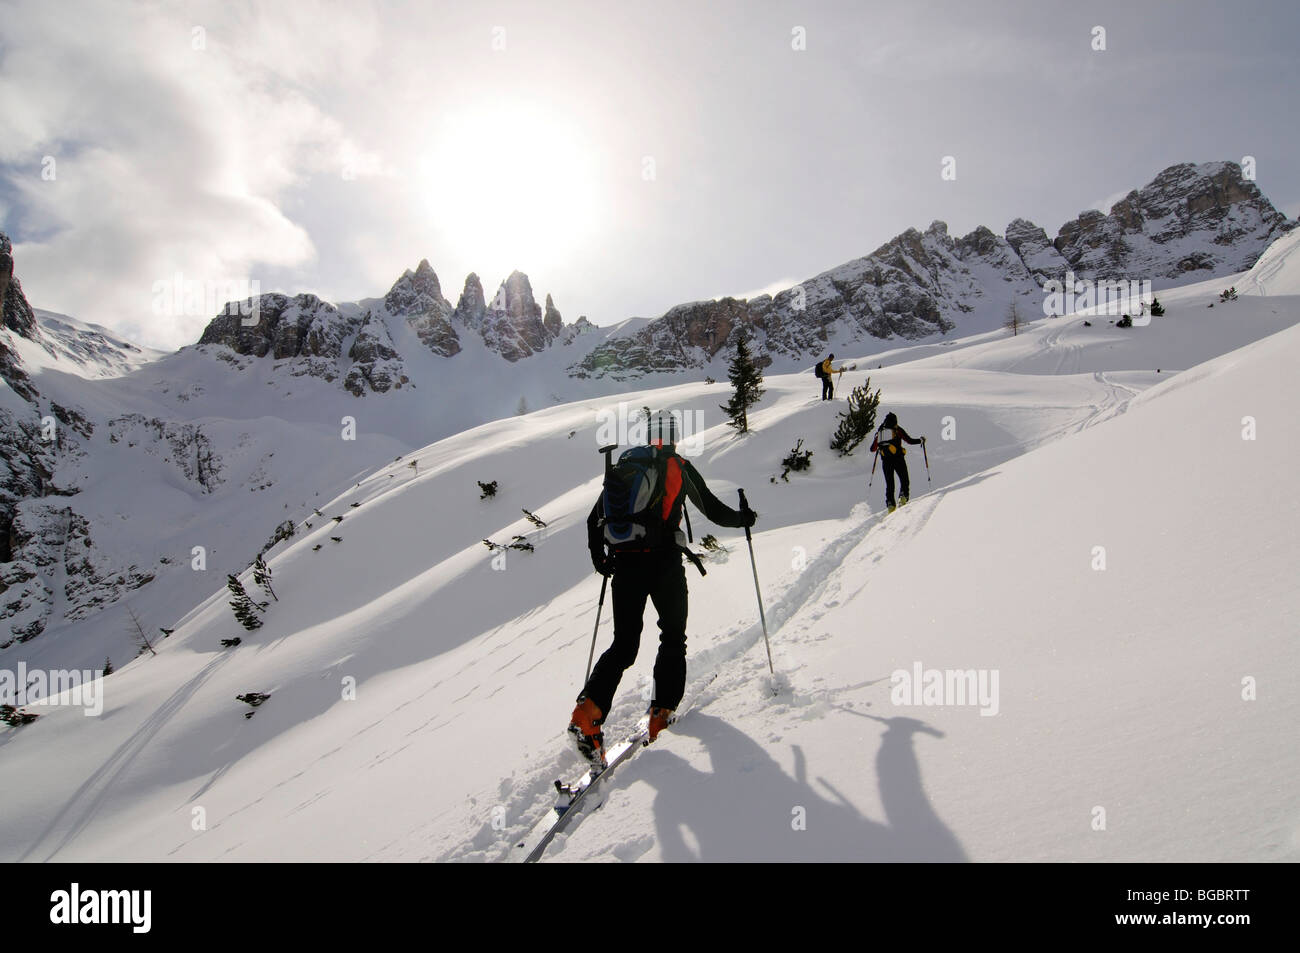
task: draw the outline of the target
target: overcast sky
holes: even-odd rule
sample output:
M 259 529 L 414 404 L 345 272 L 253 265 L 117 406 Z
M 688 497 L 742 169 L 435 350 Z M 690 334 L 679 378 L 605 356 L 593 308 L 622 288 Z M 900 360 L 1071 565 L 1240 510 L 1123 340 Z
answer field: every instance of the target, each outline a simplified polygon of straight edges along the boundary
M 567 321 L 584 314 L 599 324 L 660 313 L 680 302 L 784 286 L 871 251 L 906 228 L 944 219 L 954 235 L 1025 216 L 1050 233 L 1087 207 L 1103 207 L 1173 163 L 1256 157 L 1259 187 L 1290 217 L 1300 212 L 1300 146 L 1296 104 L 1300 3 L 871 2 L 437 3 L 60 3 L 6 2 L 0 18 L 0 227 L 14 239 L 17 272 L 33 305 L 102 324 L 141 342 L 169 348 L 196 341 L 210 314 L 155 314 L 156 282 L 258 280 L 263 291 L 312 291 L 333 302 L 383 294 L 402 271 L 428 258 L 453 305 L 470 270 L 479 273 L 489 297 L 512 268 L 528 272 L 539 300 L 549 291 Z M 943 157 L 955 157 L 956 180 L 941 179 Z M 1105 51 L 1093 50 L 1096 26 L 1105 27 Z

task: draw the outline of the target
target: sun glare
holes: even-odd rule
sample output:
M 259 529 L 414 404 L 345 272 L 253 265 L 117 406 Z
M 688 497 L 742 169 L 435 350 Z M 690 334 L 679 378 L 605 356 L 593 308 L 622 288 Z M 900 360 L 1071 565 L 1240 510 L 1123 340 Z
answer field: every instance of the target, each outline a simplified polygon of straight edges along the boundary
M 421 179 L 432 226 L 480 272 L 486 283 L 499 280 L 515 268 L 538 271 L 576 252 L 594 231 L 598 207 L 598 187 L 591 148 L 569 121 L 519 105 L 491 105 L 459 113 L 438 123 L 422 160 Z

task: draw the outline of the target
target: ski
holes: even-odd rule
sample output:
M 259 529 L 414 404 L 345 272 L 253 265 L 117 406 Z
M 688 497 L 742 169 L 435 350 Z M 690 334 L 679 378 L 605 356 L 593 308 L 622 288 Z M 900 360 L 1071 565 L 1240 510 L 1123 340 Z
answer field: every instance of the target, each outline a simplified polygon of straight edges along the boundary
M 567 785 L 558 779 L 554 781 L 557 797 L 555 804 L 538 822 L 525 838 L 515 844 L 510 859 L 515 862 L 532 863 L 538 861 L 555 836 L 567 828 L 569 824 L 582 810 L 586 798 L 613 770 L 648 742 L 648 724 L 641 724 L 629 737 L 606 751 L 606 765 L 592 764 L 576 782 Z
M 555 836 L 577 821 L 586 805 L 585 801 L 591 793 L 599 787 L 618 765 L 628 760 L 641 748 L 649 745 L 648 734 L 648 718 L 642 718 L 637 727 L 625 740 L 606 751 L 606 765 L 592 764 L 576 782 L 567 785 L 557 778 L 554 782 L 557 798 L 552 808 L 546 812 L 525 837 L 515 843 L 507 860 L 519 863 L 533 863 L 539 860 Z M 679 708 L 669 723 L 669 728 L 678 722 L 695 703 L 702 691 L 717 678 L 716 672 L 705 683 L 691 700 Z

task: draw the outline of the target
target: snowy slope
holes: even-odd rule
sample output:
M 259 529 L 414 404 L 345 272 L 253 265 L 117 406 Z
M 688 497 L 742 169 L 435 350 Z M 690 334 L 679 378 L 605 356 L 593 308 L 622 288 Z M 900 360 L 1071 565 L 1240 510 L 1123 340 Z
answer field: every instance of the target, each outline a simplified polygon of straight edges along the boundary
M 88 379 L 102 379 L 122 376 L 162 358 L 165 352 L 132 343 L 118 337 L 106 328 L 64 315 L 34 308 L 40 331 L 37 341 L 6 332 L 6 340 L 18 354 L 26 371 L 37 374 L 47 369 L 55 369 Z
M 1300 330 L 1293 329 L 1198 368 L 1140 396 L 1115 420 L 918 499 L 886 521 L 836 530 L 829 570 L 813 585 L 789 582 L 800 595 L 776 637 L 776 663 L 795 689 L 775 700 L 762 697 L 763 665 L 757 654 L 725 670 L 709 705 L 682 725 L 674 744 L 647 752 L 622 774 L 606 809 L 588 820 L 557 858 L 571 860 L 636 856 L 645 859 L 1295 860 L 1300 858 L 1300 759 L 1296 750 L 1299 597 L 1294 582 L 1300 509 L 1293 492 L 1300 427 L 1286 410 L 1290 369 L 1300 357 Z M 983 718 L 975 707 L 905 707 L 891 704 L 891 672 L 925 668 L 995 670 L 1001 674 L 998 715 Z M 760 562 L 779 570 L 792 538 L 785 532 L 758 543 Z M 1242 441 L 1241 416 L 1258 414 L 1260 439 Z M 808 811 L 807 831 L 791 831 L 789 819 L 796 804 Z M 1246 678 L 1259 681 L 1258 700 L 1242 700 Z M 1106 548 L 1106 570 L 1093 570 L 1095 546 Z M 1097 806 L 1106 810 L 1105 831 L 1091 828 Z
M 982 368 L 898 359 L 871 377 L 907 427 L 931 437 L 932 494 L 919 457 L 912 455 L 914 502 L 882 521 L 880 474 L 864 506 L 867 454 L 838 459 L 824 448 L 836 408 L 819 402 L 809 373 L 771 377 L 750 438 L 736 438 L 719 421 L 723 387 L 695 383 L 619 396 L 631 406 L 700 408 L 706 416 L 697 463 L 725 502 L 743 485 L 762 517 L 755 538 L 782 692 L 768 692 L 743 535 L 710 527 L 731 551 L 690 583 L 692 684 L 722 672 L 681 730 L 622 769 L 604 809 L 551 849 L 556 859 L 1213 858 L 1296 857 L 1295 691 L 1284 683 L 1298 661 L 1284 634 L 1295 621 L 1296 510 L 1284 482 L 1296 463 L 1295 425 L 1279 408 L 1300 338 L 1290 329 L 1171 378 L 1154 373 L 1178 336 L 1159 336 L 1158 318 L 1148 327 L 1079 340 L 1079 363 L 1026 370 L 1034 333 L 949 350 L 985 354 Z M 139 658 L 107 679 L 104 716 L 45 705 L 38 723 L 0 736 L 0 759 L 25 784 L 8 789 L 0 829 L 3 859 L 495 859 L 547 807 L 550 779 L 577 766 L 560 739 L 586 657 L 598 584 L 587 564 L 582 523 L 598 489 L 596 411 L 617 401 L 593 398 L 477 427 L 375 469 L 375 447 L 358 485 L 320 506 L 291 512 L 300 534 L 270 551 L 277 595 L 259 632 L 237 629 L 215 571 L 204 582 L 212 596 L 189 612 L 155 657 Z M 1270 292 L 1209 310 L 1198 300 L 1171 304 L 1166 321 L 1209 356 L 1300 321 L 1300 301 Z M 1002 691 L 997 718 L 962 708 L 899 713 L 889 702 L 889 673 L 919 660 L 927 667 L 999 669 Z M 651 664 L 650 635 L 609 719 L 629 725 L 643 707 Z M 779 459 L 802 436 L 816 452 L 812 471 L 772 485 Z M 509 554 L 504 571 L 494 570 L 482 537 L 504 542 L 527 533 L 537 552 Z M 250 720 L 236 693 L 273 693 Z M 1244 415 L 1259 419 L 1260 439 L 1238 445 Z M 1239 701 L 1244 676 L 1260 678 L 1259 701 Z M 1221 460 L 1249 453 L 1237 487 Z M 498 498 L 480 502 L 477 480 L 499 480 Z M 1108 809 L 1108 832 L 1088 829 L 1094 806 Z M 522 506 L 550 521 L 540 533 L 523 520 Z M 1108 570 L 1090 569 L 1096 545 L 1107 546 Z M 808 830 L 790 830 L 794 808 L 806 808 Z M 1232 321 L 1233 335 L 1201 318 L 1201 311 Z M 239 633 L 245 644 L 225 651 L 217 643 Z M 938 439 L 949 416 L 957 439 Z

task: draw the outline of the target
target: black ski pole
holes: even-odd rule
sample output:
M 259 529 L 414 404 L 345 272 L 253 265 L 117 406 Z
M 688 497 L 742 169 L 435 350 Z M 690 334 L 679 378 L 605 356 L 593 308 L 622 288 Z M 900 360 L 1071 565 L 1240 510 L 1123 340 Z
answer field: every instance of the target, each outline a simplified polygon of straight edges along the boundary
M 583 683 L 585 687 L 590 677 L 597 637 L 598 629 L 609 578 L 608 574 L 602 574 L 602 585 L 598 603 L 596 618 L 593 630 L 593 635 L 586 672 Z M 617 448 L 616 444 L 602 447 L 597 451 L 605 457 L 606 477 L 612 469 L 612 462 L 611 455 L 613 450 Z
M 874 474 L 876 466 L 876 463 L 879 457 L 878 432 L 877 434 L 877 438 L 875 442 L 877 448 L 873 457 L 873 462 L 868 489 L 870 489 L 874 479 Z
M 593 636 L 587 666 L 586 674 L 583 682 L 584 690 L 590 678 L 594 656 L 594 651 L 596 646 L 597 634 L 604 601 L 609 578 L 607 574 L 602 576 L 602 585 L 598 605 L 595 624 L 593 630 Z
M 932 484 L 928 463 L 928 456 L 926 439 L 923 435 L 921 439 L 923 450 L 923 459 L 924 457 L 927 473 L 927 480 L 928 484 Z
M 774 675 L 774 669 L 770 649 L 770 642 L 767 629 L 756 567 L 756 563 L 752 545 L 752 538 L 749 526 L 745 526 L 745 533 L 751 559 L 751 563 L 761 621 L 769 665 L 770 674 Z M 738 490 L 742 512 L 748 512 L 749 509 L 743 488 Z

